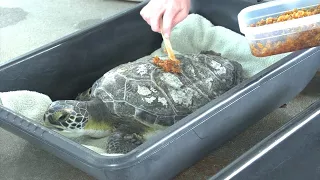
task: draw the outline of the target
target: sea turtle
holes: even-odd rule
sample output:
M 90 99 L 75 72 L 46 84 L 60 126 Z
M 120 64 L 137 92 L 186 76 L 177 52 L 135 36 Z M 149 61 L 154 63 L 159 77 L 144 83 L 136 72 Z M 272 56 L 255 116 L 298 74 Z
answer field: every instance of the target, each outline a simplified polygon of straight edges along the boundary
M 112 154 L 125 154 L 137 147 L 154 134 L 175 123 L 238 84 L 243 80 L 243 71 L 242 66 L 238 62 L 226 59 L 219 54 L 212 51 L 208 51 L 197 54 L 177 54 L 175 57 L 181 61 L 181 73 L 177 74 L 166 72 L 152 63 L 153 56 L 146 56 L 135 61 L 120 65 L 107 72 L 99 79 L 95 82 L 91 88 L 81 94 L 74 100 L 62 100 L 53 102 L 48 109 L 44 116 L 45 125 L 55 128 L 68 137 L 76 137 L 85 135 L 96 138 L 108 137 L 106 144 L 106 152 Z M 168 57 L 159 57 L 163 59 Z

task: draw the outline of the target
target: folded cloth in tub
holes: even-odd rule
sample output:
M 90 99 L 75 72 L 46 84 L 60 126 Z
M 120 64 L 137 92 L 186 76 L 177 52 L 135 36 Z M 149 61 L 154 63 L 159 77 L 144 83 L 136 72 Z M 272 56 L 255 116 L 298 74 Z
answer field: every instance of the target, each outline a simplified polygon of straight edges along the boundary
M 173 30 L 170 39 L 174 50 L 178 53 L 198 53 L 202 51 L 212 50 L 220 54 L 224 57 L 237 61 L 242 64 L 247 78 L 252 76 L 279 60 L 289 53 L 269 57 L 259 58 L 252 55 L 245 37 L 221 26 L 215 26 L 202 16 L 195 14 L 190 14 L 187 18 L 176 26 Z M 0 93 L 0 101 L 2 101 L 2 105 L 15 112 L 31 119 L 32 120 L 41 122 L 45 111 L 51 102 L 49 97 L 40 93 L 28 91 L 14 91 L 12 92 L 6 92 Z M 73 140 L 99 153 L 103 154 L 103 150 L 105 145 L 105 138 L 99 139 L 93 139 L 85 137 L 73 139 Z M 161 48 L 152 53 L 152 55 L 164 55 L 163 42 Z
M 24 90 L 20 90 L 18 91 L 0 92 L 0 105 L 1 105 L 14 112 L 18 114 L 26 117 L 41 124 L 42 124 L 43 115 L 49 106 L 52 102 L 49 96 L 37 92 Z

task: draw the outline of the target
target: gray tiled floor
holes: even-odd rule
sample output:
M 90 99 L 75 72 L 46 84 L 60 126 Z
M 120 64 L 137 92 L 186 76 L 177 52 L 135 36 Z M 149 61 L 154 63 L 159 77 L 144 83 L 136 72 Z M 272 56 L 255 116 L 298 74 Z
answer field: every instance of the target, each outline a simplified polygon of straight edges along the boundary
M 0 0 L 0 61 L 4 62 L 8 60 L 70 33 L 87 26 L 100 21 L 105 18 L 134 6 L 137 3 L 129 2 L 106 0 L 57 0 L 53 1 L 49 0 Z M 72 179 L 85 180 L 94 179 L 75 168 L 50 154 L 28 143 L 24 140 L 0 128 L 0 179 L 13 180 L 27 180 L 31 179 L 36 180 L 57 180 L 68 180 Z M 319 97 L 319 93 L 315 89 L 315 85 L 319 86 L 320 81 L 318 76 L 310 85 L 303 94 L 296 97 L 293 101 L 289 103 L 287 108 L 278 109 L 242 134 L 189 169 L 179 175 L 176 179 L 182 180 L 193 179 L 204 179 L 211 176 L 231 161 L 240 155 L 246 150 L 283 124 L 293 116 L 305 108 Z
M 127 2 L 114 0 L 82 0 L 78 1 L 70 0 L 57 0 L 53 1 L 47 0 L 30 0 L 26 1 L 22 0 L 0 0 L 0 40 L 0 61 L 7 60 L 27 52 L 49 42 L 78 30 L 79 29 L 98 22 L 115 14 L 123 11 L 137 4 L 136 2 Z

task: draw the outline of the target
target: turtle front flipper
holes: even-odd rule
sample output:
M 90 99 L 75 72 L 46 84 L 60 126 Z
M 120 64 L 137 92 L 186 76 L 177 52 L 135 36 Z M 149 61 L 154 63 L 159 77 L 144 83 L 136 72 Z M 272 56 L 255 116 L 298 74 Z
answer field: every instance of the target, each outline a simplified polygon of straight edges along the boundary
M 119 131 L 116 131 L 113 133 L 108 137 L 106 150 L 107 154 L 125 154 L 131 151 L 143 143 L 145 140 L 143 137 L 135 133 L 130 134 Z
M 133 122 L 129 124 L 122 124 L 117 127 L 115 131 L 112 132 L 108 138 L 106 148 L 107 153 L 110 154 L 126 154 L 145 142 L 146 140 L 144 136 L 146 133 L 152 129 L 144 125 L 142 125 L 139 123 Z

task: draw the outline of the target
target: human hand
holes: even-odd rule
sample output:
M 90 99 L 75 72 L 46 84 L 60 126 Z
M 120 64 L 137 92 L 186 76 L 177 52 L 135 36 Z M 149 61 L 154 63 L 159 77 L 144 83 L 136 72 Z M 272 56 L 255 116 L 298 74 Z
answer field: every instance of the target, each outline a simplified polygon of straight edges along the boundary
M 142 9 L 140 13 L 143 18 L 151 27 L 154 32 L 157 32 L 161 33 L 161 24 L 163 21 L 162 28 L 162 32 L 166 38 L 169 38 L 172 28 L 187 17 L 189 13 L 191 1 L 189 0 L 150 0 L 148 4 Z

